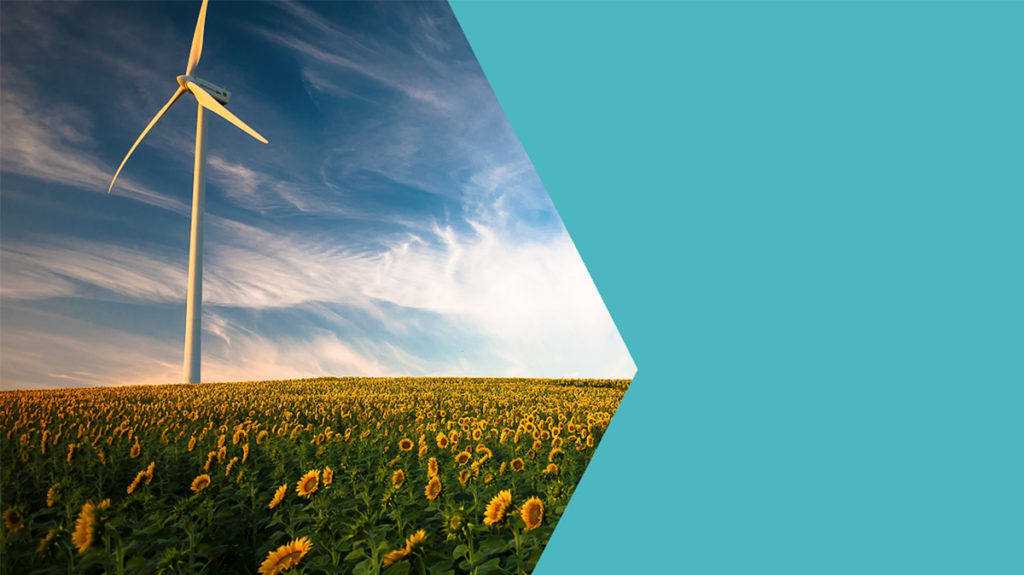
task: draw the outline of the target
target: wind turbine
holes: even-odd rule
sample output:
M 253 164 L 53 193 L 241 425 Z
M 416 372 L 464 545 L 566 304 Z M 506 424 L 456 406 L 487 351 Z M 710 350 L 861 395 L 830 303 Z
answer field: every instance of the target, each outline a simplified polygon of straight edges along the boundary
M 208 0 L 203 0 L 194 34 L 185 74 L 177 77 L 178 88 L 167 103 L 161 108 L 145 128 L 128 152 L 115 173 L 108 190 L 109 194 L 126 162 L 142 140 L 169 108 L 186 92 L 190 92 L 197 101 L 197 119 L 191 224 L 184 360 L 184 376 L 189 383 L 200 383 L 202 276 L 203 222 L 205 195 L 206 138 L 205 110 L 209 110 L 222 117 L 261 142 L 268 143 L 266 139 L 225 108 L 231 95 L 226 90 L 192 75 L 199 62 L 202 50 L 206 13 Z

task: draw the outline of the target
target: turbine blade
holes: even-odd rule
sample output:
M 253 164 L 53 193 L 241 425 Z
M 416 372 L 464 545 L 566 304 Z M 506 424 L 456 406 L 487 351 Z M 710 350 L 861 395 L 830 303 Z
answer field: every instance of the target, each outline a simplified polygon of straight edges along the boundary
M 269 143 L 266 139 L 230 112 L 211 95 L 198 85 L 191 81 L 187 81 L 187 86 L 196 98 L 200 105 L 217 114 L 224 118 L 256 139 L 264 143 Z
M 201 56 L 204 34 L 206 12 L 208 0 L 203 0 L 199 14 L 194 34 L 185 76 L 190 76 L 195 68 L 198 64 Z
M 170 99 L 157 113 L 145 128 L 128 152 L 122 161 L 115 174 L 108 189 L 109 195 L 118 176 L 128 159 L 145 136 L 155 124 L 165 113 L 171 106 L 186 90 L 184 87 L 179 87 Z

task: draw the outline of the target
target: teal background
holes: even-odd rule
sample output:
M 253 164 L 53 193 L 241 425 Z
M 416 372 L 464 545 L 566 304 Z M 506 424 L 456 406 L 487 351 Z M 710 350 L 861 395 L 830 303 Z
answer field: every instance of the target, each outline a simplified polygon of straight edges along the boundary
M 517 134 L 551 195 L 638 366 L 637 376 L 535 573 L 1024 573 L 1022 430 L 1024 114 L 1024 6 L 1018 3 L 779 3 L 455 2 L 453 8 Z

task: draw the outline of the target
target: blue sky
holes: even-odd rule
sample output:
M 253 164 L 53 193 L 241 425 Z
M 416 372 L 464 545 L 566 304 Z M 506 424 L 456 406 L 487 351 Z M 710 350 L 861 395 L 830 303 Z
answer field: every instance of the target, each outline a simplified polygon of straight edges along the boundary
M 213 1 L 208 11 L 204 49 L 196 74 L 232 91 L 231 110 L 271 141 L 263 146 L 218 117 L 209 115 L 203 326 L 203 381 L 243 380 L 330 375 L 438 375 L 632 377 L 635 368 L 542 184 L 509 126 L 447 3 L 269 3 Z M 112 197 L 105 194 L 112 173 L 140 131 L 178 86 L 173 78 L 183 73 L 200 2 L 142 3 L 2 3 L 2 189 L 0 283 L 2 290 L 2 384 L 3 388 L 180 382 L 196 102 L 187 94 L 160 121 L 125 166 Z

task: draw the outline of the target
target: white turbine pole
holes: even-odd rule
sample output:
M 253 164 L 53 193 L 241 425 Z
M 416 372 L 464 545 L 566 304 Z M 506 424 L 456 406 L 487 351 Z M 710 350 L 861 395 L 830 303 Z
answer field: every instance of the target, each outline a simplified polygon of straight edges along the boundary
M 188 280 L 184 358 L 184 377 L 188 383 L 201 383 L 201 330 L 203 235 L 203 227 L 205 195 L 206 139 L 205 110 L 209 109 L 262 143 L 269 143 L 266 139 L 225 108 L 230 96 L 226 90 L 192 75 L 200 60 L 205 26 L 205 18 L 208 0 L 203 0 L 197 22 L 185 75 L 177 77 L 179 87 L 168 101 L 155 115 L 129 150 L 116 171 L 108 189 L 108 195 L 112 190 L 115 182 L 128 159 L 146 135 L 170 107 L 186 92 L 192 93 L 197 102 L 197 121 Z
M 203 223 L 205 196 L 206 139 L 205 118 L 205 108 L 198 104 L 195 152 L 194 177 L 190 245 L 184 357 L 184 375 L 188 383 L 200 383 L 201 347 L 202 262 L 203 248 Z

